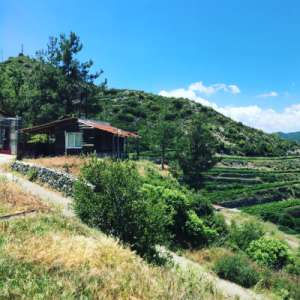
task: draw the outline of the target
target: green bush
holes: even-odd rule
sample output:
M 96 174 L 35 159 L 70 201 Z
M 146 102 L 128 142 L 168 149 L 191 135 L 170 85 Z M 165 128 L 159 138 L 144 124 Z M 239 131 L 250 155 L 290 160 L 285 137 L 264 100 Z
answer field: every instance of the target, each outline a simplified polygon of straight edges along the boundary
M 218 275 L 220 277 L 224 279 L 229 280 L 247 288 L 254 286 L 259 280 L 259 275 L 253 266 L 252 267 L 248 259 L 243 256 L 239 255 L 234 255 L 230 256 L 227 256 L 220 259 L 215 263 L 214 270 Z
M 204 221 L 197 215 L 195 211 L 191 210 L 187 212 L 187 219 L 185 225 L 185 236 L 188 243 L 193 247 L 197 247 L 208 244 L 208 243 L 213 241 L 217 238 L 218 234 L 216 230 L 207 226 Z
M 160 244 L 167 244 L 172 239 L 168 228 L 172 225 L 173 213 L 172 209 L 163 201 L 155 197 L 147 197 L 141 187 L 142 181 L 134 164 L 130 162 L 125 162 L 106 160 L 100 160 L 93 158 L 83 166 L 80 180 L 75 186 L 75 196 L 74 207 L 77 214 L 82 220 L 91 226 L 97 227 L 107 234 L 111 234 L 128 244 L 141 255 L 146 258 L 151 259 L 156 255 L 155 245 Z M 87 182 L 94 186 L 94 188 L 86 184 Z
M 36 134 L 32 136 L 31 136 L 29 140 L 28 141 L 29 144 L 45 144 L 50 142 L 47 134 Z
M 276 239 L 265 237 L 263 237 L 258 240 L 252 241 L 249 246 L 246 250 L 247 254 L 254 260 L 261 265 L 269 267 L 276 269 L 280 269 L 288 263 L 289 263 L 291 259 L 290 255 L 289 250 L 286 244 Z
M 36 181 L 38 177 L 38 173 L 37 169 L 33 168 L 31 168 L 27 171 L 26 175 L 29 181 Z
M 284 270 L 288 273 L 293 275 L 300 276 L 300 257 L 295 257 L 297 258 L 292 259 L 288 265 L 286 266 Z
M 260 273 L 261 279 L 259 282 L 259 288 L 270 290 L 281 298 L 278 299 L 292 300 L 299 299 L 300 291 L 299 279 L 297 277 L 281 271 L 279 272 L 275 272 L 272 270 L 265 268 L 263 268 Z
M 229 231 L 224 216 L 218 213 L 214 213 L 214 214 L 209 215 L 204 218 L 205 224 L 209 227 L 215 230 L 217 234 L 215 238 L 212 242 L 216 245 L 224 245 L 224 242 L 227 240 Z
M 187 191 L 181 191 L 173 186 L 172 190 L 169 186 L 154 185 L 145 183 L 142 187 L 141 191 L 146 199 L 150 199 L 157 202 L 162 201 L 168 205 L 169 209 L 172 213 L 173 220 L 169 227 L 170 232 L 173 237 L 173 243 L 186 247 L 198 247 L 207 244 L 218 236 L 217 231 L 212 228 L 205 223 L 204 217 L 213 213 L 211 206 L 206 200 L 202 205 L 200 197 L 194 197 L 194 195 Z M 154 183 L 153 179 L 151 183 Z
M 259 223 L 255 222 L 246 222 L 242 224 L 238 225 L 234 222 L 233 222 L 230 229 L 229 238 L 229 242 L 235 247 L 237 247 L 242 250 L 246 250 L 252 241 L 260 239 L 264 234 L 262 227 Z

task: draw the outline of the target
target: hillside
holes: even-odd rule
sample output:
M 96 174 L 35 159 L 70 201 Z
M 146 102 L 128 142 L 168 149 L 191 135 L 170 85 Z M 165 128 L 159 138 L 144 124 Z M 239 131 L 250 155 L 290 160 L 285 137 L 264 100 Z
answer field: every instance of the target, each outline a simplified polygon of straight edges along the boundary
M 300 142 L 300 132 L 293 132 L 287 133 L 279 132 L 278 135 L 282 138 L 286 140 Z
M 215 137 L 217 141 L 217 152 L 224 154 L 235 154 L 252 156 L 261 155 L 285 155 L 287 151 L 295 149 L 296 147 L 295 143 L 285 141 L 281 139 L 275 134 L 267 134 L 262 131 L 248 127 L 225 116 L 217 112 L 213 109 L 187 99 L 168 98 L 161 96 L 140 91 L 120 90 L 112 89 L 104 92 L 99 98 L 99 102 L 101 106 L 101 112 L 96 114 L 97 118 L 106 120 L 117 126 L 138 132 L 142 137 L 146 137 L 143 142 L 143 150 L 150 150 L 155 151 L 156 145 L 151 145 L 150 137 L 155 135 L 156 124 L 164 120 L 175 124 L 180 128 L 188 128 L 189 123 L 195 115 L 199 114 Z
M 139 132 L 142 138 L 140 148 L 142 152 L 148 151 L 153 157 L 158 156 L 157 127 L 163 122 L 174 125 L 180 131 L 172 144 L 180 144 L 180 134 L 189 129 L 190 122 L 196 115 L 200 117 L 215 137 L 217 145 L 217 151 L 222 154 L 246 155 L 251 156 L 265 155 L 269 156 L 282 155 L 294 150 L 298 147 L 294 142 L 282 140 L 275 134 L 267 134 L 261 131 L 245 126 L 226 117 L 210 108 L 186 99 L 169 98 L 140 91 L 109 89 L 103 89 L 103 85 L 96 86 L 95 84 L 85 83 L 84 94 L 81 87 L 82 83 L 72 82 L 54 65 L 41 59 L 22 56 L 13 57 L 0 64 L 0 108 L 12 113 L 22 116 L 24 126 L 42 123 L 57 119 L 65 114 L 82 116 L 86 111 L 89 118 L 98 119 L 111 122 L 112 124 L 121 128 Z M 69 84 L 72 91 L 71 95 L 66 95 L 66 88 Z M 76 99 L 80 99 L 84 102 L 78 105 Z M 172 147 L 168 147 L 169 153 L 172 153 Z

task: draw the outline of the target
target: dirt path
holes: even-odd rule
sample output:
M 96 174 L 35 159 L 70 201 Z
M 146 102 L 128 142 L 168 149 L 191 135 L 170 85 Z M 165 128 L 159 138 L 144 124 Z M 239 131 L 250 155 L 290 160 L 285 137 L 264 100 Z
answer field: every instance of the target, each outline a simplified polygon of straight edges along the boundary
M 173 252 L 167 250 L 160 246 L 159 251 L 163 253 L 167 254 L 172 257 L 174 264 L 185 271 L 192 270 L 199 273 L 215 286 L 217 290 L 221 291 L 225 298 L 226 299 L 254 300 L 265 300 L 270 299 L 265 295 L 261 295 L 257 294 L 251 290 L 242 287 L 236 284 L 222 279 L 204 269 L 201 265 L 186 258 L 178 255 Z
M 19 176 L 15 175 L 11 173 L 3 172 L 0 173 L 0 174 L 6 178 L 10 181 L 15 183 L 25 191 L 33 195 L 38 197 L 43 201 L 50 203 L 56 206 L 59 206 L 62 210 L 63 215 L 67 217 L 72 217 L 75 215 L 71 207 L 72 199 L 63 196 L 46 188 L 41 186 L 37 183 L 31 182 Z
M 31 182 L 20 176 L 15 175 L 12 173 L 6 172 L 0 169 L 0 175 L 5 177 L 8 180 L 15 183 L 25 191 L 33 195 L 39 197 L 43 202 L 50 203 L 56 206 L 59 206 L 62 210 L 63 215 L 67 217 L 72 217 L 75 215 L 73 211 L 71 206 L 72 200 L 71 198 L 65 197 L 56 192 L 50 190 L 37 184 L 38 183 Z M 0 166 L 9 162 L 15 158 L 9 155 L 0 155 Z

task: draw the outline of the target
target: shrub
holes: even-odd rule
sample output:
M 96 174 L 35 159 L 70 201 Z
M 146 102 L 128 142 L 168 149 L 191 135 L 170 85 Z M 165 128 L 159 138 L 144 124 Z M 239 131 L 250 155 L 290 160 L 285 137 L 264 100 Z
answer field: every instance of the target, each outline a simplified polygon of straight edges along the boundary
M 128 244 L 142 256 L 149 259 L 153 258 L 156 254 L 155 245 L 160 244 L 167 244 L 171 237 L 168 228 L 172 225 L 173 212 L 165 202 L 155 197 L 148 197 L 141 189 L 142 182 L 140 177 L 134 164 L 130 162 L 125 162 L 106 160 L 100 160 L 93 158 L 83 166 L 81 173 L 81 178 L 75 185 L 75 198 L 74 205 L 75 211 L 82 220 L 91 226 L 97 227 L 107 234 L 112 234 Z M 86 184 L 87 181 L 94 186 L 94 189 Z
M 49 143 L 49 139 L 47 135 L 48 134 L 36 134 L 32 136 L 31 136 L 28 142 L 30 144 L 44 144 Z
M 300 276 L 300 257 L 297 257 L 292 260 L 291 261 L 285 268 L 285 271 L 290 274 L 298 276 Z
M 243 256 L 239 255 L 232 255 L 223 257 L 216 262 L 214 269 L 218 276 L 224 279 L 229 280 L 243 286 L 247 288 L 254 286 L 259 280 L 259 275 L 253 266 L 252 267 L 248 259 Z
M 29 181 L 36 181 L 38 177 L 38 171 L 34 168 L 30 168 L 26 174 L 27 177 Z
M 199 195 L 190 193 L 189 191 L 184 189 L 180 190 L 180 186 L 177 186 L 176 182 L 166 179 L 156 180 L 159 179 L 152 174 L 150 180 L 146 180 L 152 183 L 146 183 L 143 185 L 141 190 L 145 198 L 150 199 L 153 201 L 162 201 L 169 206 L 169 210 L 172 214 L 173 219 L 169 227 L 170 233 L 173 238 L 173 244 L 185 247 L 197 247 L 206 245 L 219 237 L 219 234 L 223 234 L 226 229 L 225 222 L 213 214 L 213 210 L 211 204 L 204 198 Z
M 251 222 L 246 222 L 240 225 L 237 225 L 234 221 L 232 224 L 230 229 L 229 240 L 232 245 L 237 247 L 242 250 L 246 250 L 251 242 L 260 238 L 264 235 L 264 232 L 261 225 L 259 223 L 249 221 Z
M 190 246 L 195 247 L 197 247 L 208 244 L 210 242 L 211 242 L 217 238 L 218 234 L 216 230 L 207 226 L 201 218 L 192 210 L 191 210 L 187 212 L 187 219 L 185 225 L 185 233 L 186 239 L 190 245 Z
M 205 224 L 209 227 L 215 230 L 217 234 L 215 238 L 212 242 L 214 242 L 215 245 L 223 245 L 226 240 L 228 236 L 228 227 L 225 220 L 224 216 L 218 213 L 214 213 L 214 214 L 209 215 L 204 218 Z
M 246 250 L 247 254 L 258 263 L 262 265 L 276 269 L 280 269 L 288 263 L 290 262 L 290 257 L 289 250 L 286 244 L 276 239 L 263 237 L 258 240 L 252 241 L 249 246 Z
M 279 272 L 275 272 L 269 269 L 265 268 L 261 270 L 260 276 L 261 274 L 261 279 L 259 283 L 259 288 L 271 290 L 275 294 L 279 295 L 280 299 L 288 299 L 290 300 L 295 299 L 299 299 L 300 291 L 299 279 L 297 277 L 281 271 Z

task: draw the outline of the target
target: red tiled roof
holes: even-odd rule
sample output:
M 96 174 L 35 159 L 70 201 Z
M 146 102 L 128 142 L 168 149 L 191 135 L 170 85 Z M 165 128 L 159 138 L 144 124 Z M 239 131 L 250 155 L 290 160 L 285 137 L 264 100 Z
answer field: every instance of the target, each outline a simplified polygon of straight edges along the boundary
M 135 133 L 124 130 L 111 126 L 110 124 L 97 122 L 95 121 L 79 119 L 78 121 L 83 124 L 100 130 L 104 131 L 123 137 L 132 137 L 137 138 L 140 137 L 136 134 Z
M 87 126 L 117 135 L 123 137 L 131 137 L 136 138 L 140 137 L 137 134 L 114 127 L 107 123 L 103 123 L 90 120 L 79 119 L 70 117 L 72 118 L 67 118 L 50 122 L 50 123 L 43 124 L 29 128 L 26 128 L 22 129 L 23 132 L 28 133 L 33 133 L 44 132 L 52 128 L 54 128 L 60 126 L 61 124 L 76 121 Z

